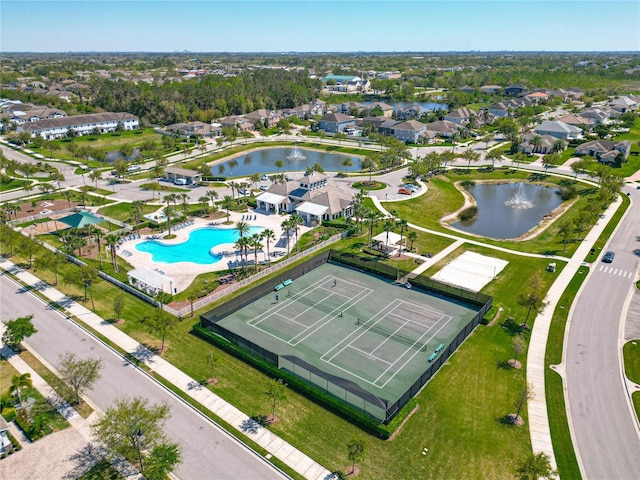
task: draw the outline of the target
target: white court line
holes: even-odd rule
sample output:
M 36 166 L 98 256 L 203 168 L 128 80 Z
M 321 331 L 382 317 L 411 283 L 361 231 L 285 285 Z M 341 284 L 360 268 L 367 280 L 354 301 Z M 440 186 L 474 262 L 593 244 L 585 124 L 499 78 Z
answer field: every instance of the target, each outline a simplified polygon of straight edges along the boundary
M 273 318 L 273 316 L 277 316 L 282 318 L 286 321 L 290 321 L 290 322 L 294 323 L 303 327 L 307 327 L 307 325 L 296 321 L 296 320 L 294 319 L 298 317 L 290 318 L 289 318 L 285 316 L 278 312 L 275 312 L 271 318 Z
M 294 340 L 304 333 L 308 332 L 310 330 L 323 320 L 328 317 L 335 317 L 335 313 L 341 312 L 350 308 L 354 305 L 358 303 L 372 293 L 374 291 L 371 289 L 366 289 L 361 292 L 361 298 L 353 298 L 348 300 L 340 306 L 336 308 L 310 326 L 304 331 L 300 333 L 291 339 L 288 343 L 293 346 L 298 344 L 306 339 L 316 331 L 327 323 L 327 321 L 321 325 L 308 333 L 308 334 L 301 338 L 295 343 L 291 343 L 291 340 Z
M 350 348 L 354 350 L 355 350 L 365 355 L 383 363 L 386 363 L 387 365 L 391 365 L 391 363 L 363 350 L 353 347 Z
M 332 364 L 331 362 L 334 358 L 351 345 L 354 341 L 358 339 L 368 331 L 358 328 L 340 342 L 335 346 L 324 354 L 321 358 L 322 359 L 333 350 L 349 340 L 348 339 L 359 332 L 361 333 L 354 338 L 354 339 L 350 341 L 342 348 L 326 361 Z M 372 317 L 369 322 L 374 319 L 378 317 L 382 318 L 386 314 L 386 310 L 393 309 L 393 305 L 401 301 L 396 298 L 392 303 Z
M 402 370 L 407 364 L 410 361 L 418 354 L 422 352 L 416 351 L 406 362 L 402 364 L 388 380 L 383 384 L 381 388 L 383 388 Z M 427 343 L 433 339 L 452 319 L 451 315 L 450 317 L 449 315 L 449 320 L 442 325 L 432 336 L 427 342 Z

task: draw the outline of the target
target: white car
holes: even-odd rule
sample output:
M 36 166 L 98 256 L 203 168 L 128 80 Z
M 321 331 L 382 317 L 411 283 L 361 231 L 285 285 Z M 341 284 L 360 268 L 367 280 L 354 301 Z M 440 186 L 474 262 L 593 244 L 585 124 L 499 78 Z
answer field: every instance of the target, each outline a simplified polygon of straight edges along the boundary
M 260 179 L 262 180 L 260 181 L 266 181 L 268 180 L 268 176 L 263 174 Z
M 268 186 L 266 185 L 260 185 L 259 189 L 262 191 L 266 191 L 268 188 Z

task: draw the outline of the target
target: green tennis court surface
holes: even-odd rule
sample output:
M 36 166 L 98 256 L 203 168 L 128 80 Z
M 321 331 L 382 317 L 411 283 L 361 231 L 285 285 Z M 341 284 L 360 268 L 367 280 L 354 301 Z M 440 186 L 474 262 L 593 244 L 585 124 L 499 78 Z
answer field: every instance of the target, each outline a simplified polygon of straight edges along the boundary
M 325 380 L 289 359 L 295 357 L 330 375 L 358 385 L 362 389 L 389 403 L 393 403 L 411 387 L 440 353 L 473 318 L 479 310 L 471 306 L 394 284 L 389 280 L 331 263 L 326 263 L 300 277 L 279 291 L 270 293 L 219 321 L 219 325 L 278 355 L 278 366 L 289 370 L 352 403 L 358 402 L 337 389 L 333 391 Z

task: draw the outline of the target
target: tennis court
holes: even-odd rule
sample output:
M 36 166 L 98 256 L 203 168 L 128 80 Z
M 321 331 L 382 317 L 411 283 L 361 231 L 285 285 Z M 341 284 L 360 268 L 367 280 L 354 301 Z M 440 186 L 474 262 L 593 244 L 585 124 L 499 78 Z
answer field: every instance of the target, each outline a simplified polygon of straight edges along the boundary
M 474 317 L 479 309 L 446 297 L 433 295 L 397 284 L 387 279 L 329 262 L 299 277 L 280 290 L 271 292 L 218 321 L 218 325 L 277 355 L 279 368 L 285 368 L 336 395 L 362 408 L 362 401 L 331 387 L 330 383 L 355 386 L 344 388 L 350 391 L 361 390 L 373 395 L 383 404 L 391 404 L 404 395 L 449 346 L 454 349 L 459 345 L 451 345 L 461 331 Z

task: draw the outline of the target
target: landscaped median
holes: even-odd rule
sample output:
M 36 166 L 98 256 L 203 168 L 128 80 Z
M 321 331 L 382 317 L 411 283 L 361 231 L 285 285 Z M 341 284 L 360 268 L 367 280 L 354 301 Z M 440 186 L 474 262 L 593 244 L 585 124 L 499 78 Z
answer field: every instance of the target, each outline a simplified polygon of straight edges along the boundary
M 625 370 L 625 374 L 628 379 L 637 384 L 640 385 L 640 338 L 626 343 L 623 348 L 623 353 Z M 640 419 L 640 390 L 632 391 L 632 400 L 637 417 Z

